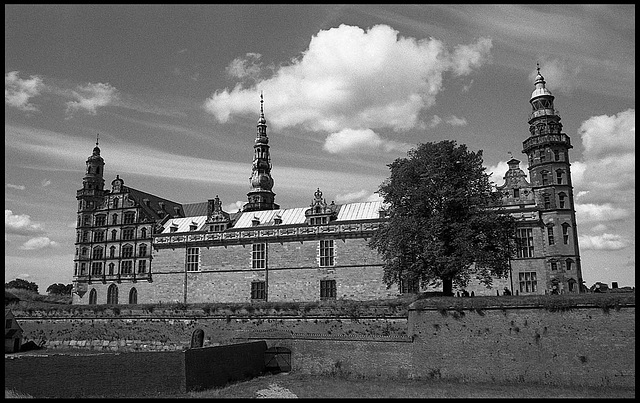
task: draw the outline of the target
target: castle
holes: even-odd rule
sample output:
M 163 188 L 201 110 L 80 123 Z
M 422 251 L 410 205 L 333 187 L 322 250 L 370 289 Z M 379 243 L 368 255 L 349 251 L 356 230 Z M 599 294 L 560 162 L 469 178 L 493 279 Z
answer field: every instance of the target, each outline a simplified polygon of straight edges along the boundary
M 111 190 L 104 189 L 104 162 L 97 142 L 92 154 L 87 160 L 82 189 L 77 191 L 78 206 L 74 265 L 73 304 L 125 304 L 179 302 L 315 301 L 337 299 L 365 300 L 391 298 L 402 294 L 423 291 L 418 284 L 404 283 L 387 288 L 383 281 L 383 263 L 377 252 L 368 246 L 368 241 L 386 218 L 382 202 L 349 203 L 340 205 L 326 202 L 320 189 L 316 189 L 309 206 L 283 209 L 275 203 L 267 127 L 261 94 L 261 106 L 256 135 L 248 201 L 239 212 L 226 213 L 218 196 L 201 203 L 181 204 L 126 186 L 119 174 L 111 183 Z M 517 253 L 511 262 L 511 273 L 508 278 L 496 279 L 490 289 L 475 283 L 466 288 L 478 295 L 494 295 L 506 287 L 516 294 L 581 293 L 582 278 L 569 159 L 570 137 L 562 132 L 561 118 L 554 107 L 554 99 L 539 69 L 531 97 L 530 134 L 523 143 L 523 153 L 527 155 L 530 183 L 514 157 L 509 161 L 504 184 L 498 187 L 506 211 L 517 219 Z

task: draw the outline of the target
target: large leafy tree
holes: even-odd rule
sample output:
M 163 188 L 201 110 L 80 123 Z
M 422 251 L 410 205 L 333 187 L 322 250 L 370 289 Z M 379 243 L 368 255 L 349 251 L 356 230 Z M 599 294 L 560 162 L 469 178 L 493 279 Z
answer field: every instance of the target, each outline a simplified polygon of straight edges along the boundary
M 32 282 L 28 282 L 27 280 L 21 279 L 17 278 L 19 279 L 12 280 L 7 283 L 5 283 L 5 288 L 9 288 L 22 289 L 33 291 L 33 292 L 38 293 L 38 286 L 36 283 Z
M 70 284 L 65 285 L 61 283 L 54 283 L 49 286 L 46 291 L 48 294 L 63 295 L 70 295 L 73 286 L 74 285 Z
M 513 219 L 500 208 L 500 196 L 492 190 L 491 183 L 483 165 L 482 151 L 470 152 L 465 145 L 457 145 L 455 141 L 442 141 L 437 143 L 424 143 L 409 151 L 406 158 L 400 158 L 389 164 L 391 175 L 381 185 L 378 192 L 383 198 L 388 208 L 388 219 L 370 241 L 370 246 L 380 253 L 384 261 L 384 281 L 388 287 L 401 281 L 419 281 L 421 285 L 443 286 L 443 295 L 453 295 L 453 284 L 464 288 L 473 275 L 488 287 L 495 277 L 506 277 L 509 273 L 509 262 L 514 250 L 514 230 Z

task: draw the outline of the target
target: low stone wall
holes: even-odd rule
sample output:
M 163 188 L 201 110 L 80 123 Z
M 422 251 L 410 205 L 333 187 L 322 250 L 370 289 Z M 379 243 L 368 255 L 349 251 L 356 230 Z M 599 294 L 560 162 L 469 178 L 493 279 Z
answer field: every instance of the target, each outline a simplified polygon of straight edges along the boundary
M 172 342 L 149 341 L 139 340 L 67 340 L 62 341 L 58 340 L 47 340 L 42 347 L 49 349 L 59 349 L 63 350 L 70 349 L 84 349 L 108 352 L 128 352 L 151 351 L 183 351 L 189 348 L 190 342 L 179 342 L 179 344 Z

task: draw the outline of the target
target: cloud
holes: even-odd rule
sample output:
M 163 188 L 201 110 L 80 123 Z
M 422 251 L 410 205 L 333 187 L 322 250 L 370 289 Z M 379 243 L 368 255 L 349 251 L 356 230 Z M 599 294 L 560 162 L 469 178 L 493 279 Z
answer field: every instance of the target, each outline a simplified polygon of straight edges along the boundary
M 20 79 L 18 71 L 14 71 L 5 73 L 5 103 L 10 106 L 17 108 L 24 111 L 36 111 L 39 109 L 34 105 L 30 104 L 29 101 L 32 97 L 38 96 L 45 87 L 42 78 L 38 76 L 32 76 L 28 79 Z
M 95 115 L 97 112 L 97 108 L 112 104 L 119 99 L 118 90 L 110 85 L 101 83 L 93 84 L 90 83 L 84 86 L 79 86 L 76 91 L 71 91 L 71 96 L 77 100 L 66 102 L 68 116 L 71 116 L 75 112 L 83 110 L 90 114 Z
M 358 202 L 362 202 L 383 201 L 382 197 L 376 193 L 372 193 L 365 189 L 361 190 L 344 194 L 337 194 L 335 199 L 336 204 L 342 204 Z
M 234 203 L 228 204 L 224 209 L 223 207 L 223 211 L 230 213 L 234 213 L 239 211 L 242 209 L 243 205 L 247 203 L 246 201 L 237 201 Z
M 578 85 L 578 77 L 580 70 L 576 63 L 569 62 L 568 60 L 552 59 L 543 59 L 540 60 L 540 72 L 547 83 L 552 82 L 554 90 L 568 94 L 572 92 Z M 537 69 L 533 69 L 529 76 L 530 81 L 534 83 L 537 73 Z
M 448 119 L 447 117 L 446 123 L 452 126 L 465 126 L 468 124 L 467 123 L 466 119 L 457 117 L 452 115 Z
M 345 129 L 339 132 L 329 134 L 325 140 L 324 149 L 330 153 L 335 154 L 340 153 L 361 152 L 365 153 L 374 149 L 381 149 L 387 152 L 397 150 L 407 152 L 411 147 L 411 145 L 383 139 L 371 129 L 363 129 L 359 130 Z
M 5 233 L 20 235 L 31 235 L 40 233 L 44 232 L 41 224 L 32 222 L 29 215 L 17 215 L 13 214 L 12 210 L 5 209 Z
M 19 249 L 26 250 L 36 250 L 51 247 L 55 247 L 59 244 L 51 240 L 47 237 L 36 237 L 30 239 L 23 244 Z
M 593 222 L 606 222 L 616 220 L 626 219 L 630 214 L 626 209 L 615 207 L 610 203 L 600 204 L 587 203 L 585 204 L 576 203 L 575 206 L 576 214 L 580 223 Z
M 249 79 L 255 82 L 259 79 L 263 72 L 263 67 L 260 60 L 262 55 L 258 53 L 247 53 L 244 57 L 240 57 L 235 59 L 225 68 L 225 72 L 231 77 L 243 80 Z
M 8 183 L 7 182 L 6 187 L 15 189 L 20 190 L 24 190 L 27 188 L 23 185 L 16 185 Z
M 490 181 L 494 182 L 495 186 L 502 186 L 505 182 L 504 177 L 507 172 L 509 168 L 507 162 L 508 161 L 499 161 L 496 165 L 486 166 L 484 167 L 486 168 L 485 173 L 490 174 Z M 528 170 L 524 169 L 520 165 L 520 169 L 522 169 L 525 174 L 525 179 L 529 182 L 529 175 Z
M 443 119 L 438 116 L 439 115 L 434 115 L 430 122 L 428 123 L 428 127 L 433 128 L 437 126 L 443 122 Z
M 581 250 L 620 250 L 625 248 L 631 243 L 620 235 L 605 233 L 601 235 L 583 235 L 579 236 L 579 245 Z
M 320 31 L 312 38 L 306 51 L 288 65 L 282 66 L 268 79 L 257 82 L 254 87 L 245 88 L 239 83 L 233 88 L 216 91 L 205 101 L 205 108 L 223 123 L 229 121 L 232 115 L 256 113 L 260 91 L 264 91 L 267 120 L 276 129 L 299 126 L 312 131 L 331 133 L 338 133 L 346 129 L 358 130 L 387 128 L 396 131 L 408 130 L 419 125 L 419 112 L 433 105 L 442 87 L 443 75 L 448 72 L 458 75 L 467 75 L 487 61 L 492 44 L 490 39 L 481 38 L 475 44 L 458 46 L 452 51 L 448 50 L 443 42 L 432 38 L 420 39 L 399 36 L 397 31 L 386 25 L 376 25 L 367 30 L 342 24 L 338 27 Z M 241 68 L 246 65 L 236 62 Z

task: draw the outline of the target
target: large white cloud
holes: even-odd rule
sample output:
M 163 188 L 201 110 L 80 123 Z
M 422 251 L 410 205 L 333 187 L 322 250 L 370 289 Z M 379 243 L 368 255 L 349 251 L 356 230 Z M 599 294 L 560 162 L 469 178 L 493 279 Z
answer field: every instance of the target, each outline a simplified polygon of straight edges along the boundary
M 32 76 L 27 79 L 20 79 L 18 71 L 13 71 L 11 72 L 5 73 L 5 103 L 10 106 L 15 107 L 24 111 L 35 111 L 39 110 L 36 106 L 30 103 L 30 99 L 40 94 L 45 87 L 42 78 L 38 76 Z
M 581 249 L 586 250 L 620 250 L 626 248 L 630 242 L 620 235 L 607 233 L 599 235 L 583 235 L 579 236 L 579 244 Z
M 76 91 L 71 91 L 71 96 L 76 100 L 67 102 L 67 113 L 71 114 L 82 109 L 90 114 L 96 115 L 98 107 L 102 107 L 114 103 L 119 97 L 118 92 L 116 88 L 107 83 L 107 84 L 102 83 L 92 84 L 90 83 L 83 86 L 79 86 Z
M 373 149 L 377 149 L 381 148 L 387 151 L 397 150 L 407 152 L 412 146 L 408 144 L 383 139 L 371 129 L 345 129 L 338 132 L 329 134 L 324 145 L 324 149 L 330 153 L 359 152 L 367 152 Z
M 20 235 L 30 235 L 40 233 L 43 231 L 42 225 L 38 223 L 33 222 L 30 216 L 25 214 L 18 215 L 13 213 L 13 211 L 5 208 L 5 233 Z
M 35 250 L 58 246 L 57 242 L 53 241 L 47 237 L 36 237 L 30 239 L 23 244 L 19 249 L 26 250 Z
M 443 76 L 447 71 L 457 75 L 466 75 L 487 61 L 492 44 L 490 39 L 481 38 L 474 44 L 458 46 L 451 51 L 440 41 L 432 38 L 420 39 L 399 36 L 397 31 L 386 25 L 377 25 L 367 30 L 343 24 L 336 28 L 320 31 L 311 39 L 308 49 L 289 65 L 280 67 L 270 78 L 257 82 L 255 86 L 246 88 L 240 83 L 235 88 L 216 91 L 205 103 L 205 108 L 221 122 L 226 122 L 235 114 L 256 113 L 260 91 L 264 91 L 267 120 L 275 129 L 298 126 L 308 130 L 335 134 L 351 128 L 353 135 L 362 134 L 361 130 L 385 128 L 400 131 L 417 127 L 420 111 L 433 105 L 442 87 Z M 239 65 L 244 69 L 245 65 L 235 60 L 228 69 L 236 71 Z M 337 152 L 338 148 L 327 146 Z

